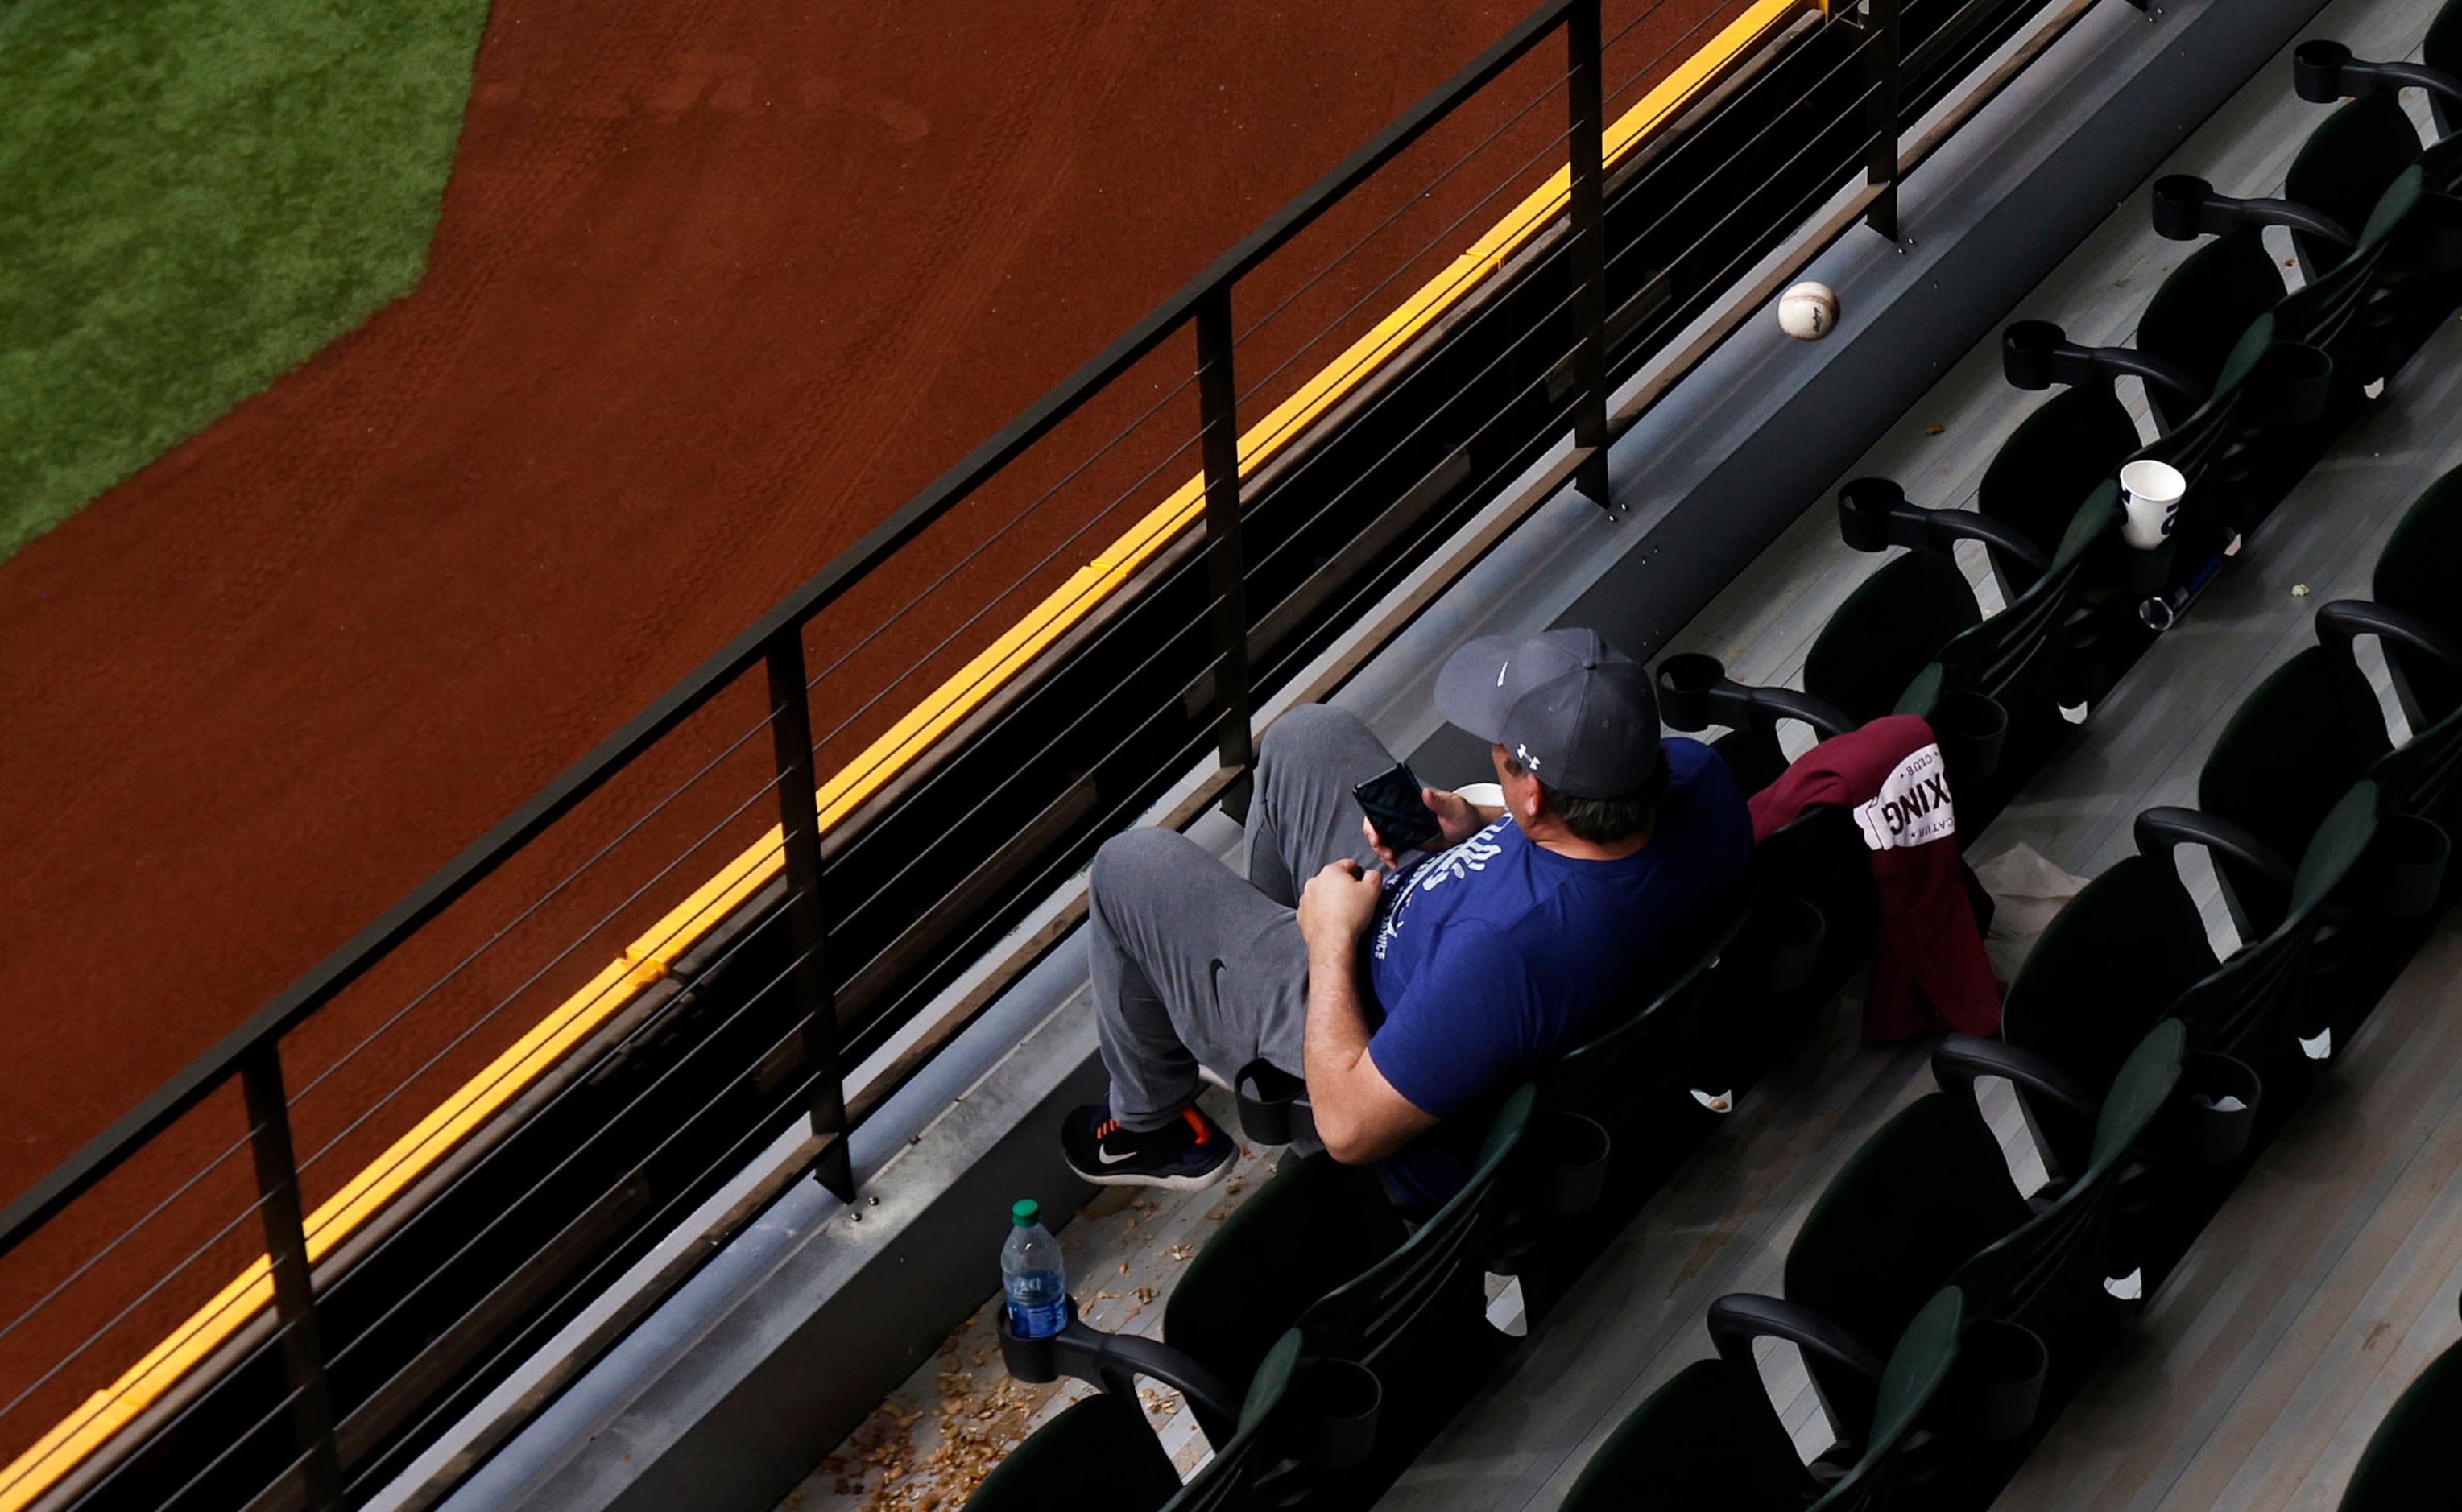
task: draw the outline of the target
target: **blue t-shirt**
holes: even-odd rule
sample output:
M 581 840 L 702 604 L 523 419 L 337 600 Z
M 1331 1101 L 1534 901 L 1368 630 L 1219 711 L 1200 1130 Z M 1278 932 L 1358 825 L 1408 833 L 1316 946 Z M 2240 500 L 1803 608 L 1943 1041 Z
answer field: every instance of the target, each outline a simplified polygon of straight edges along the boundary
M 1638 1007 L 1694 961 L 1703 946 L 1702 928 L 1733 903 L 1752 850 L 1752 820 L 1725 763 L 1697 740 L 1665 740 L 1670 782 L 1649 844 L 1631 856 L 1610 862 L 1568 859 L 1530 841 L 1509 817 L 1390 881 L 1369 946 L 1369 981 L 1382 1015 L 1368 1047 L 1377 1070 L 1407 1100 L 1444 1122 L 1383 1162 L 1389 1191 L 1407 1207 L 1436 1206 L 1464 1181 L 1493 1110 L 1503 1095 L 1576 1042 L 1593 1018 L 1620 1005 Z

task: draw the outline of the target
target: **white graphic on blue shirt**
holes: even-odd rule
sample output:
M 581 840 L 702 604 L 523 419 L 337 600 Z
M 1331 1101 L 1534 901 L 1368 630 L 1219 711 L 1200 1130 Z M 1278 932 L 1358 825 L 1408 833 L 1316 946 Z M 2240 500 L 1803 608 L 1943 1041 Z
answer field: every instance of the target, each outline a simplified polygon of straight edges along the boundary
M 1458 844 L 1427 860 L 1393 887 L 1371 951 L 1375 960 L 1385 960 L 1390 943 L 1399 933 L 1412 893 L 1431 891 L 1448 882 L 1464 880 L 1470 873 L 1484 871 L 1488 862 L 1501 854 L 1503 846 L 1493 838 L 1506 821 L 1501 820 Z

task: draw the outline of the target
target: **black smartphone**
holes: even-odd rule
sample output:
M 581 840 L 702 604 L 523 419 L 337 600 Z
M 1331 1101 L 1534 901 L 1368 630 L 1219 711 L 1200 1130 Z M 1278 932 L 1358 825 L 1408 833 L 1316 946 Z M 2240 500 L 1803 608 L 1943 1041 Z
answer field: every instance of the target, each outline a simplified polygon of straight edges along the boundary
M 1422 798 L 1422 785 L 1405 764 L 1399 764 L 1354 787 L 1354 796 L 1384 845 L 1397 855 L 1408 850 L 1430 850 L 1442 843 L 1442 828 Z

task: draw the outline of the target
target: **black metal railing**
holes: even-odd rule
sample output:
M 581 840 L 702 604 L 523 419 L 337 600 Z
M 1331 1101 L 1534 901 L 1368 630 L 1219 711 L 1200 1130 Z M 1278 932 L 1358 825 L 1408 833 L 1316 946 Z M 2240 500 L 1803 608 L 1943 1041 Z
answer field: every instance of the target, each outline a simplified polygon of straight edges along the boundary
M 1860 220 L 1894 238 L 1903 129 L 2041 11 L 2047 0 L 1870 0 L 1852 12 L 1789 11 L 1713 68 L 1655 132 L 1610 162 L 1606 144 L 1613 100 L 1666 71 L 1655 56 L 1611 91 L 1599 0 L 1551 0 L 299 982 L 0 1213 L 0 1266 L 23 1265 L 31 1304 L 0 1326 L 0 1352 L 55 1336 L 0 1382 L 0 1455 L 16 1455 L 63 1412 L 90 1414 L 77 1447 L 0 1478 L 0 1506 L 336 1506 L 366 1499 L 785 1130 L 808 1127 L 792 1157 L 716 1222 L 719 1238 L 802 1172 L 853 1201 L 848 1134 L 1075 921 L 1064 908 L 960 995 L 952 988 L 1116 832 L 1211 754 L 1215 773 L 1175 817 L 1242 802 L 1255 709 L 1340 639 L 1352 647 L 1308 692 L 1323 693 L 1519 518 L 1568 481 L 1608 506 L 1607 446 L 1776 286 Z M 951 584 L 1023 523 L 1062 542 L 998 591 L 1037 591 L 1194 448 L 1201 488 L 1190 528 L 1157 539 L 1098 586 L 824 831 L 819 755 L 861 736 L 875 706 L 983 639 L 981 607 L 815 740 L 812 702 L 899 624 L 863 602 L 941 525 L 1092 406 L 1124 403 L 1148 379 L 1165 392 L 1026 507 L 933 581 Z M 1235 297 L 1270 259 L 1559 36 L 1565 63 L 1472 153 L 1539 145 L 1469 209 L 1243 392 L 1241 353 L 1322 271 L 1242 333 Z M 1349 337 L 1382 290 L 1495 201 L 1563 170 L 1566 203 L 1268 457 L 1242 456 L 1242 410 L 1295 387 L 1307 354 Z M 699 880 L 696 858 L 767 846 L 763 866 L 653 949 L 573 990 L 591 941 L 625 937 Z M 90 1400 L 202 1293 L 261 1253 L 264 1270 L 176 1373 Z M 1551 449 L 1560 459 L 1364 636 L 1346 631 Z M 572 1351 L 528 1402 L 533 1409 L 713 1246 L 697 1244 Z M 452 1084 L 491 1050 L 461 1123 L 403 1156 L 423 1088 Z M 1062 532 L 1038 506 L 1115 464 L 1130 484 Z M 385 1082 L 370 1067 L 433 1008 L 413 1072 Z M 294 1129 L 309 1093 L 341 1102 L 304 1161 Z M 514 1037 L 531 993 L 565 993 L 564 1017 Z M 509 1416 L 421 1494 L 431 1501 L 518 1420 Z M 431 978 L 405 948 L 434 933 L 458 964 Z M 311 1185 L 352 1211 L 327 1233 L 309 1221 Z M 1649 362 L 1657 376 L 1615 411 L 1609 390 Z M 849 1094 L 843 1068 L 878 1054 L 883 1070 Z M 1541 133 L 1539 108 L 1561 91 L 1564 130 Z M 383 1156 L 347 1182 L 333 1176 L 390 1136 Z M 1738 281 L 1784 246 L 1768 288 Z M 1168 432 L 1194 386 L 1195 434 Z M 317 1068 L 287 1094 L 285 1058 Z M 187 1256 L 158 1272 L 147 1248 Z

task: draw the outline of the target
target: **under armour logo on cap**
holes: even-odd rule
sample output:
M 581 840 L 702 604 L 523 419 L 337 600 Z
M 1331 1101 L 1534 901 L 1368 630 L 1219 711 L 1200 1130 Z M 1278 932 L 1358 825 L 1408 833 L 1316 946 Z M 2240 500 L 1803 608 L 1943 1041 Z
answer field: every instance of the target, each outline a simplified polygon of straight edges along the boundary
M 1532 756 L 1525 744 L 1516 743 L 1516 759 L 1526 768 L 1535 773 L 1542 764 L 1540 758 Z

